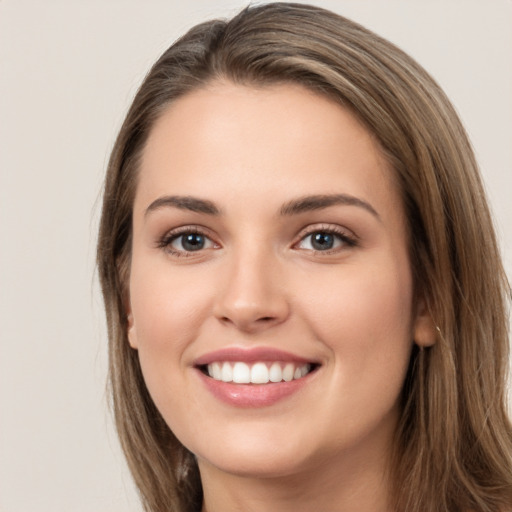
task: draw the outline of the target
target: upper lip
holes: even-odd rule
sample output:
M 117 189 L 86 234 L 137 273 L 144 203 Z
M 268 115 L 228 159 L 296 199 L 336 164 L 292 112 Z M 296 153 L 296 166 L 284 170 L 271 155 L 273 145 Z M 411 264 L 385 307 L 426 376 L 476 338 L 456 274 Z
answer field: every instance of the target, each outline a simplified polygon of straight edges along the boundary
M 295 354 L 270 347 L 257 347 L 251 348 L 231 347 L 227 347 L 222 349 L 210 352 L 199 357 L 194 362 L 194 366 L 202 366 L 221 361 L 254 363 L 255 362 L 271 361 L 294 362 L 299 364 L 318 363 L 310 359 L 306 359 Z

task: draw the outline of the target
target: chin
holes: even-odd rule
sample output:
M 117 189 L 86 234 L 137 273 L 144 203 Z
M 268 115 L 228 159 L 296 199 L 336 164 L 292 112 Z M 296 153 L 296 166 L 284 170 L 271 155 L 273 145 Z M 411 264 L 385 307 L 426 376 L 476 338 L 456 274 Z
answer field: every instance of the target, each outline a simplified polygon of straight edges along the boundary
M 246 432 L 244 436 L 237 436 L 221 443 L 211 442 L 200 447 L 196 450 L 199 466 L 204 465 L 213 466 L 223 472 L 243 477 L 262 478 L 273 478 L 290 476 L 304 470 L 308 464 L 308 460 L 314 459 L 314 448 L 305 449 L 305 439 L 294 439 L 284 435 L 274 436 L 267 431 L 263 434 L 255 432 L 251 435 Z
M 307 466 L 302 458 L 299 460 L 295 454 L 288 455 L 284 453 L 280 452 L 270 454 L 268 449 L 263 453 L 258 450 L 258 453 L 251 453 L 249 449 L 242 454 L 238 451 L 232 454 L 222 454 L 220 457 L 212 456 L 208 459 L 198 458 L 199 469 L 203 466 L 213 466 L 223 473 L 245 478 L 260 479 L 266 479 L 290 477 L 304 471 Z

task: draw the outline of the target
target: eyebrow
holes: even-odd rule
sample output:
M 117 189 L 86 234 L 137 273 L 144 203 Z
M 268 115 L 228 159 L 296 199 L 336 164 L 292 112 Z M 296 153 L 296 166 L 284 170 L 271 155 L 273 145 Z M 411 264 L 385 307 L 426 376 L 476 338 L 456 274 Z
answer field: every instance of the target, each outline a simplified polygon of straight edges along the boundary
M 317 195 L 305 196 L 288 202 L 283 205 L 280 211 L 281 215 L 285 216 L 292 215 L 323 209 L 331 206 L 340 205 L 354 206 L 362 208 L 367 211 L 380 220 L 380 216 L 370 203 L 351 195 L 345 194 L 334 194 L 330 195 Z
M 316 195 L 304 196 L 290 201 L 286 203 L 281 207 L 280 212 L 281 216 L 289 216 L 322 209 L 332 206 L 341 205 L 361 207 L 380 220 L 380 216 L 371 204 L 357 197 L 346 194 L 333 194 L 331 195 Z M 220 211 L 215 204 L 211 201 L 190 196 L 163 196 L 152 202 L 145 211 L 145 216 L 151 212 L 166 207 L 172 207 L 184 210 L 211 215 L 219 215 Z
M 145 211 L 145 217 L 151 212 L 166 207 L 172 207 L 184 210 L 211 215 L 219 215 L 220 211 L 213 202 L 206 200 L 189 196 L 163 196 L 152 202 Z

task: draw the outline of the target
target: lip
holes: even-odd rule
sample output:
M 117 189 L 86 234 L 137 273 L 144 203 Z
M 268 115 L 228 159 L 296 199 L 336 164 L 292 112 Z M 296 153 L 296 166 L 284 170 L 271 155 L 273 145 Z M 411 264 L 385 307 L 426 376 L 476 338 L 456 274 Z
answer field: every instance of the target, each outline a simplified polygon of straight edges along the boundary
M 234 362 L 239 361 L 247 363 L 252 363 L 264 361 L 291 362 L 301 364 L 308 364 L 306 363 L 318 364 L 318 361 L 305 359 L 292 353 L 268 347 L 240 348 L 242 347 L 229 347 L 205 354 L 193 361 L 193 366 L 202 366 L 221 361 Z
M 317 374 L 318 362 L 301 357 L 291 353 L 272 348 L 258 347 L 248 349 L 237 347 L 229 347 L 202 355 L 194 361 L 194 369 L 205 388 L 217 399 L 231 406 L 241 408 L 257 408 L 268 407 L 299 392 L 313 380 Z M 253 363 L 266 361 L 291 362 L 298 364 L 312 363 L 316 368 L 304 377 L 287 382 L 260 384 L 243 384 L 229 383 L 216 380 L 205 374 L 202 369 L 205 365 L 220 361 Z

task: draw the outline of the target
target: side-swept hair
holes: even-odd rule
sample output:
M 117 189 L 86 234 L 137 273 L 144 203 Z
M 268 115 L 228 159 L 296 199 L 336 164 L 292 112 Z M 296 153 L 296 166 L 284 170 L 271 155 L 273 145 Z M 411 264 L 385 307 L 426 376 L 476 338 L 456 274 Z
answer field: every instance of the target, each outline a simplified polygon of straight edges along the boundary
M 111 155 L 106 177 L 97 258 L 108 323 L 111 391 L 117 430 L 130 467 L 147 512 L 200 511 L 202 492 L 196 460 L 173 435 L 156 408 L 144 384 L 136 352 L 130 348 L 127 338 L 126 309 L 131 248 L 132 210 L 140 157 L 153 125 L 170 103 L 190 92 L 220 79 L 257 87 L 281 83 L 298 83 L 349 108 L 377 138 L 396 175 L 408 221 L 408 234 L 416 297 L 422 296 L 437 327 L 437 341 L 430 349 L 414 349 L 403 391 L 401 419 L 397 428 L 391 472 L 395 484 L 391 491 L 397 512 L 505 511 L 512 503 L 512 430 L 505 410 L 508 360 L 508 303 L 511 292 L 502 266 L 487 203 L 470 143 L 453 107 L 437 84 L 417 63 L 392 44 L 355 23 L 326 10 L 306 5 L 274 3 L 247 8 L 229 21 L 215 20 L 196 26 L 164 52 L 144 80 L 124 121 Z

